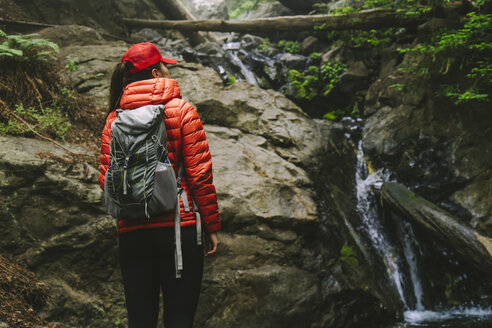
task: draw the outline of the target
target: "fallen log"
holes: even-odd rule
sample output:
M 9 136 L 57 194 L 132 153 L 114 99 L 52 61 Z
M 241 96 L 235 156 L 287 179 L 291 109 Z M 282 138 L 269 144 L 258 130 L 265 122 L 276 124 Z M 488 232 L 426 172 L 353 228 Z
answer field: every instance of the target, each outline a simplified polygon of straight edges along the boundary
M 123 22 L 129 27 L 143 27 L 173 29 L 184 31 L 208 31 L 233 32 L 263 34 L 268 34 L 285 31 L 291 32 L 313 30 L 320 27 L 324 30 L 373 29 L 392 27 L 403 27 L 414 26 L 421 22 L 422 18 L 409 17 L 399 12 L 389 9 L 370 9 L 343 15 L 319 15 L 287 16 L 246 20 L 150 20 L 123 18 Z
M 417 195 L 399 183 L 394 183 L 388 182 L 383 184 L 380 193 L 384 206 L 388 205 L 392 209 L 403 217 L 432 235 L 450 248 L 464 260 L 479 270 L 486 273 L 492 272 L 492 239 L 482 235 L 470 227 L 460 223 L 458 219 L 446 211 L 432 203 Z

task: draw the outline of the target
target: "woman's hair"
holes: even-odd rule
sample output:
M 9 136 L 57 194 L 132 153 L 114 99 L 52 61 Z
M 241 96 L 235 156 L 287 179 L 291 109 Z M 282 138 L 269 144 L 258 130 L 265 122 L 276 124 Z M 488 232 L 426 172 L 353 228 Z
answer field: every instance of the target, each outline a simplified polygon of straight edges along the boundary
M 108 109 L 108 114 L 115 109 L 119 108 L 119 104 L 125 87 L 130 83 L 137 81 L 149 79 L 153 78 L 152 73 L 152 69 L 160 69 L 161 61 L 155 64 L 133 74 L 129 72 L 134 66 L 130 61 L 125 61 L 116 65 L 113 71 L 110 84 L 110 89 Z

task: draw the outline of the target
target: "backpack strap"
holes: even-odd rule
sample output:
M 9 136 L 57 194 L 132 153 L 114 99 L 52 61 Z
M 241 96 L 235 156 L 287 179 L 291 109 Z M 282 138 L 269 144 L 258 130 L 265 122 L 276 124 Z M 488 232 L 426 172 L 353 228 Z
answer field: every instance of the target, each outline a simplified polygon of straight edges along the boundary
M 176 278 L 180 278 L 183 267 L 182 253 L 181 242 L 181 236 L 180 203 L 179 198 L 181 197 L 183 203 L 184 211 L 189 213 L 190 209 L 188 199 L 186 192 L 181 186 L 182 182 L 182 178 L 184 173 L 184 163 L 182 160 L 178 169 L 177 181 L 178 191 L 178 195 L 176 208 L 175 213 L 175 252 L 176 274 Z M 198 207 L 194 199 L 192 197 L 193 211 L 196 217 L 197 243 L 199 246 L 203 244 L 202 231 L 201 220 L 201 216 L 199 212 Z
M 197 237 L 197 245 L 202 245 L 202 231 L 201 220 L 201 216 L 199 212 L 198 207 L 194 199 L 192 199 L 193 205 L 193 210 L 195 214 L 196 218 Z
M 177 186 L 177 194 L 178 192 L 177 202 L 175 210 L 175 223 L 174 221 L 175 229 L 175 264 L 176 278 L 181 278 L 181 273 L 183 269 L 182 249 L 181 240 L 181 231 L 180 208 L 180 196 L 184 190 L 181 185 L 182 181 L 182 178 L 184 170 L 184 164 L 182 160 L 178 169 Z

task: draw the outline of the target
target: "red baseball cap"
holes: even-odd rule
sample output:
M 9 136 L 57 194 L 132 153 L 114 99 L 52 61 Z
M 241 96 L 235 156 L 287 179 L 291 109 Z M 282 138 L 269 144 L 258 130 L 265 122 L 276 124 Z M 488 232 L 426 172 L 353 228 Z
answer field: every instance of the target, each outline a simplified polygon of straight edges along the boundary
M 159 62 L 163 62 L 169 64 L 175 64 L 178 62 L 176 60 L 164 58 L 154 44 L 147 42 L 143 43 L 133 44 L 123 56 L 120 62 L 129 61 L 135 66 L 128 72 L 135 73 L 155 64 Z

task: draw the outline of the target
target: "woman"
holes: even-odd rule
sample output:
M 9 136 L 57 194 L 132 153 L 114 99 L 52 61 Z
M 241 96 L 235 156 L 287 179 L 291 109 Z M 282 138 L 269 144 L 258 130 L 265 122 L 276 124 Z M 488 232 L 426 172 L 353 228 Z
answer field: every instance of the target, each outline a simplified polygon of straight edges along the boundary
M 192 326 L 202 280 L 204 247 L 197 240 L 196 217 L 193 211 L 185 211 L 185 207 L 192 208 L 195 202 L 204 224 L 208 249 L 204 256 L 216 254 L 218 243 L 217 232 L 220 228 L 220 223 L 215 188 L 213 183 L 211 157 L 202 124 L 196 111 L 191 104 L 181 99 L 180 88 L 175 80 L 170 79 L 170 73 L 164 64 L 176 64 L 175 60 L 163 58 L 158 49 L 152 43 L 142 43 L 131 46 L 114 70 L 111 80 L 109 104 L 109 110 L 102 136 L 100 174 L 99 179 L 102 189 L 109 162 L 111 126 L 116 117 L 116 109 L 132 110 L 146 105 L 165 104 L 164 121 L 166 126 L 169 158 L 176 174 L 181 164 L 185 167 L 181 185 L 188 197 L 183 197 L 180 204 L 183 271 L 180 278 L 176 279 L 174 244 L 174 213 L 158 218 L 130 222 L 118 220 L 119 257 L 124 286 L 129 325 L 130 328 L 156 328 L 160 292 L 162 289 L 164 304 L 164 323 L 166 328 L 187 328 Z M 182 202 L 187 198 L 188 204 Z

